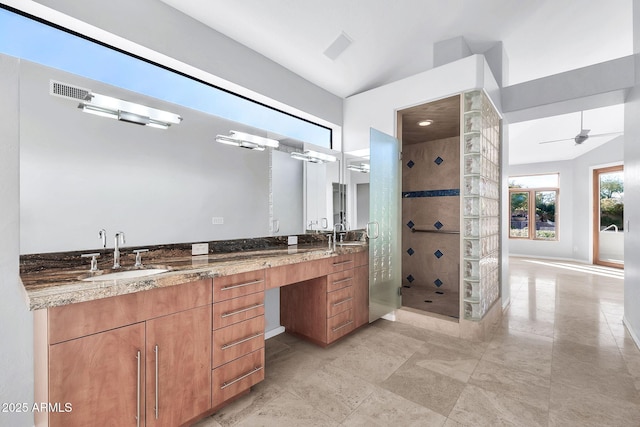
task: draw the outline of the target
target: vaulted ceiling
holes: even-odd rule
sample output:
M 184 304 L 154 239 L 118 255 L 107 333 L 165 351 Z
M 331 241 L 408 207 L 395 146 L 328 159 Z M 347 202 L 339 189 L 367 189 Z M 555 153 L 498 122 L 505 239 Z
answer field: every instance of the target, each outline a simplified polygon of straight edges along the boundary
M 271 59 L 319 86 L 341 97 L 346 97 L 433 68 L 433 49 L 434 43 L 463 35 L 473 53 L 481 53 L 501 40 L 509 62 L 506 85 L 513 84 L 586 66 L 632 54 L 632 0 L 617 0 L 612 2 L 539 0 L 535 1 L 491 0 L 482 1 L 466 0 L 222 0 L 204 2 L 199 0 L 161 0 L 169 5 Z M 579 112 L 564 117 L 566 126 L 557 126 L 556 134 L 543 123 L 530 123 L 526 134 L 529 148 L 546 139 L 570 138 L 579 131 Z M 338 37 L 351 42 L 334 60 L 324 53 Z M 592 129 L 601 124 L 610 131 L 615 123 L 604 123 L 608 115 L 598 116 L 597 111 L 591 114 Z M 569 146 L 563 157 L 575 157 L 576 152 Z M 562 152 L 562 146 L 558 145 L 554 149 Z

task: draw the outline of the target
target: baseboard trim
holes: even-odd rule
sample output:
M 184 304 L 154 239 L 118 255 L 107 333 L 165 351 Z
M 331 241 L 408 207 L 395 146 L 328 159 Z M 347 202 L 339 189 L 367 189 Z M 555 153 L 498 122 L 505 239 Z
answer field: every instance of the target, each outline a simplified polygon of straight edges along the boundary
M 582 259 L 559 257 L 548 256 L 534 255 L 518 254 L 510 253 L 509 252 L 508 257 L 521 258 L 542 259 L 560 261 L 565 261 L 578 263 L 583 264 L 592 264 L 590 261 Z
M 629 321 L 627 320 L 626 316 L 623 316 L 623 323 L 626 329 L 629 333 L 633 340 L 637 348 L 640 350 L 640 340 L 638 336 L 632 328 Z
M 268 339 L 285 332 L 285 328 L 284 326 L 280 326 L 265 332 L 265 339 Z

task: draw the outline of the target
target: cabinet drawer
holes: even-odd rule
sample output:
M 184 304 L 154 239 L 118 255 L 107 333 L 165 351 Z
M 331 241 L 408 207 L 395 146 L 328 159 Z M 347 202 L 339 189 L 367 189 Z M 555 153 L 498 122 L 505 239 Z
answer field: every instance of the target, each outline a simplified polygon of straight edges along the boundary
M 327 276 L 327 292 L 331 292 L 345 287 L 352 286 L 354 282 L 354 269 L 350 269 L 337 273 L 331 274 Z
M 264 348 L 257 351 L 250 353 L 227 364 L 213 370 L 212 379 L 212 406 L 216 407 L 236 395 L 248 389 L 264 379 Z
M 219 329 L 257 316 L 264 315 L 265 310 L 264 305 L 264 292 L 259 292 L 252 294 L 224 301 L 213 304 L 213 329 Z
M 280 266 L 267 269 L 266 273 L 267 289 L 279 287 L 308 280 L 323 276 L 332 271 L 326 266 L 330 265 L 330 259 L 324 258 L 321 259 Z
M 327 318 L 331 318 L 337 314 L 348 310 L 352 310 L 354 301 L 353 300 L 354 294 L 353 290 L 353 286 L 349 286 L 332 292 L 327 293 Z
M 258 270 L 249 272 L 236 274 L 228 276 L 216 277 L 213 283 L 213 301 L 217 302 L 234 298 L 262 291 L 265 289 L 264 270 Z
M 212 290 L 211 279 L 204 279 L 198 281 L 123 295 L 51 308 L 48 309 L 48 325 L 49 343 L 52 344 L 100 332 L 189 309 L 212 303 Z
M 344 312 L 340 313 L 333 317 L 327 320 L 327 343 L 330 343 L 354 330 L 354 323 L 353 310 L 349 310 Z
M 353 254 L 346 254 L 340 255 L 335 257 L 329 258 L 328 268 L 327 273 L 333 273 L 342 271 L 348 269 L 352 269 L 354 266 L 354 258 Z
M 264 316 L 260 316 L 217 330 L 213 331 L 213 368 L 222 365 L 248 353 L 264 347 Z

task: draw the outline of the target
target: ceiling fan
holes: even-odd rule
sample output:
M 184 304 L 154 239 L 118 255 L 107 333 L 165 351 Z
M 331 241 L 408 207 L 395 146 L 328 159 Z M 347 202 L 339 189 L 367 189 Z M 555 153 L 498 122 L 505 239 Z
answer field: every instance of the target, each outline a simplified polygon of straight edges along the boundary
M 580 145 L 584 142 L 591 137 L 599 137 L 620 134 L 624 132 L 614 132 L 604 133 L 589 135 L 590 129 L 584 129 L 583 122 L 583 111 L 581 111 L 581 123 L 580 127 L 581 127 L 580 131 L 575 137 L 555 140 L 545 141 L 538 143 L 540 144 L 544 144 L 560 142 L 573 140 L 575 143 L 575 145 Z

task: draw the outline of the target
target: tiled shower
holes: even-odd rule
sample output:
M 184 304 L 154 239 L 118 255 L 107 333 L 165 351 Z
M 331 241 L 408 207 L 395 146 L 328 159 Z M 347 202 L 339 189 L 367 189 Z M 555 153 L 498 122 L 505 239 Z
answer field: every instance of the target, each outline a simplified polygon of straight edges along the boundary
M 499 296 L 499 199 L 499 151 L 500 140 L 499 117 L 484 91 L 471 91 L 456 97 L 462 108 L 452 112 L 454 120 L 458 118 L 457 135 L 407 144 L 403 144 L 402 179 L 402 306 L 438 314 L 457 319 L 462 314 L 466 320 L 481 320 Z

